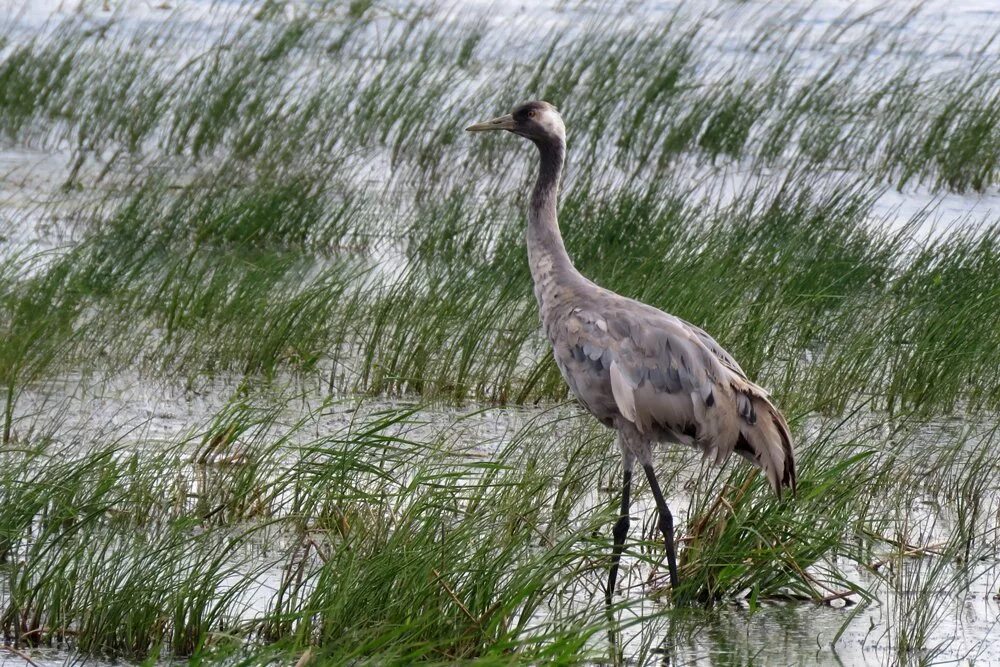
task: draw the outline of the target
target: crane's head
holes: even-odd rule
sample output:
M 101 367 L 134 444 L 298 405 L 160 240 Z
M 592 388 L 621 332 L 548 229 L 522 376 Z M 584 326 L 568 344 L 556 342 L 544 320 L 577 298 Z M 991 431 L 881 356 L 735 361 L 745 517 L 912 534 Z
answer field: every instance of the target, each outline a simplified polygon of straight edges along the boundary
M 531 140 L 536 143 L 556 140 L 565 142 L 565 127 L 558 111 L 553 105 L 544 101 L 531 101 L 519 105 L 510 113 L 485 122 L 475 124 L 467 127 L 465 131 L 474 132 L 505 130 Z

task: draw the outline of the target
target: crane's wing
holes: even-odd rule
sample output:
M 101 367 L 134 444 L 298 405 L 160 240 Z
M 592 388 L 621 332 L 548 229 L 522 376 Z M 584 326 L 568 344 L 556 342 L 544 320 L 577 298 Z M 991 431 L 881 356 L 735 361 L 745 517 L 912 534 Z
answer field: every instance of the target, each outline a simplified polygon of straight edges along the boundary
M 738 363 L 715 339 L 702 329 L 680 318 L 675 318 L 686 327 L 709 349 L 724 366 L 736 374 L 744 380 L 748 379 L 744 371 Z
M 614 401 L 621 416 L 633 423 L 640 432 L 654 439 L 667 439 L 695 446 L 721 464 L 734 451 L 765 470 L 772 487 L 779 493 L 782 486 L 795 486 L 795 475 L 791 440 L 785 420 L 769 400 L 764 390 L 748 380 L 739 364 L 708 334 L 678 318 L 648 307 L 638 310 L 627 304 L 621 307 L 605 307 L 600 314 L 576 309 L 571 319 L 569 343 L 590 359 L 598 360 L 608 374 Z

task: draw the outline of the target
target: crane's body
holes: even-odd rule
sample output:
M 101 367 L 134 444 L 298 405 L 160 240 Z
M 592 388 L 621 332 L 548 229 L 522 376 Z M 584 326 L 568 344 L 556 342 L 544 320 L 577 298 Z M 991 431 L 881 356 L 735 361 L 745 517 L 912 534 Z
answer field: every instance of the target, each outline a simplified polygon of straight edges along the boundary
M 667 551 L 671 583 L 677 585 L 672 518 L 658 486 L 652 460 L 652 445 L 662 441 L 694 446 L 721 465 L 734 451 L 763 469 L 776 493 L 796 483 L 792 445 L 787 425 L 762 388 L 750 381 L 737 362 L 705 331 L 681 319 L 650 306 L 599 287 L 576 271 L 565 249 L 557 222 L 558 189 L 565 155 L 565 129 L 556 108 L 544 102 L 530 102 L 517 107 L 512 114 L 469 127 L 470 131 L 507 130 L 533 141 L 539 149 L 540 166 L 529 209 L 526 238 L 531 275 L 545 333 L 552 346 L 555 361 L 575 398 L 598 420 L 617 431 L 624 469 L 621 517 L 613 530 L 615 543 L 607 592 L 608 603 L 614 591 L 618 565 L 629 523 L 628 506 L 634 461 L 641 463 L 656 500 Z

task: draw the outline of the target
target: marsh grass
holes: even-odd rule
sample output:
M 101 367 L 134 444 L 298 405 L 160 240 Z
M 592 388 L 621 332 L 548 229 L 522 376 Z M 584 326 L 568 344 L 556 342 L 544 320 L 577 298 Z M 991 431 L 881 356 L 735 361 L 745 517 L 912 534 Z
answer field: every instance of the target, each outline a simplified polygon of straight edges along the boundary
M 6 446 L 11 440 L 15 406 L 19 396 L 26 386 L 46 376 L 52 365 L 61 359 L 66 359 L 75 342 L 81 336 L 81 328 L 77 325 L 84 304 L 81 295 L 66 287 L 71 274 L 66 266 L 55 266 L 10 285 L 0 297 L 0 310 L 3 314 L 4 325 L 0 326 L 5 341 L 0 354 L 0 382 L 4 394 L 3 427 L 1 443 Z
M 73 323 L 82 304 L 89 306 L 87 325 L 111 361 L 180 375 L 226 372 L 274 375 L 281 370 L 342 379 L 336 388 L 376 394 L 415 394 L 461 402 L 469 397 L 503 403 L 565 397 L 564 387 L 539 337 L 517 212 L 509 206 L 487 201 L 476 218 L 465 213 L 477 201 L 465 190 L 454 191 L 443 203 L 412 208 L 407 226 L 412 244 L 391 237 L 377 246 L 406 249 L 383 274 L 365 251 L 377 219 L 348 216 L 349 205 L 321 208 L 297 180 L 287 186 L 187 187 L 177 194 L 143 192 L 101 207 L 94 233 L 35 277 L 49 292 L 24 285 L 26 291 L 55 300 L 50 315 Z M 989 370 L 998 364 L 996 292 L 978 286 L 996 284 L 1000 253 L 995 225 L 985 225 L 917 244 L 911 236 L 923 213 L 895 231 L 870 226 L 877 189 L 852 181 L 811 187 L 809 171 L 779 185 L 749 183 L 731 203 L 719 204 L 671 185 L 602 195 L 581 183 L 566 195 L 567 244 L 586 276 L 708 328 L 777 396 L 798 401 L 795 411 L 843 411 L 860 397 L 874 397 L 874 408 L 944 410 L 997 406 L 1000 390 Z M 28 357 L 37 340 L 29 330 L 12 329 L 10 354 Z M 360 228 L 341 234 L 347 220 L 358 221 Z M 285 227 L 264 229 L 275 214 Z
M 47 143 L 70 143 L 74 157 L 71 180 L 80 180 L 88 154 L 101 164 L 96 179 L 117 178 L 116 159 L 144 166 L 141 178 L 117 184 L 129 193 L 72 217 L 100 221 L 85 292 L 116 276 L 103 290 L 116 297 L 95 306 L 121 316 L 95 335 L 127 353 L 165 339 L 156 355 L 190 371 L 318 369 L 324 350 L 348 350 L 353 390 L 518 402 L 562 395 L 563 388 L 537 342 L 520 246 L 520 210 L 483 171 L 495 168 L 500 142 L 455 143 L 461 119 L 504 102 L 467 91 L 480 107 L 441 106 L 448 77 L 472 67 L 477 48 L 458 36 L 463 24 L 436 25 L 420 13 L 402 20 L 373 54 L 362 38 L 374 28 L 363 11 L 332 22 L 328 14 L 286 22 L 272 18 L 240 25 L 177 66 L 167 48 L 104 66 L 104 51 L 73 21 L 10 52 L 4 64 L 9 85 L 6 132 L 24 141 L 27 126 Z M 964 400 L 996 406 L 997 387 L 969 387 L 966 376 L 996 365 L 992 292 L 967 289 L 993 280 L 994 226 L 915 250 L 906 227 L 895 233 L 870 228 L 879 177 L 898 168 L 863 155 L 815 153 L 819 134 L 802 118 L 818 114 L 821 128 L 834 100 L 850 118 L 851 141 L 840 135 L 822 140 L 841 151 L 904 142 L 907 161 L 901 183 L 935 176 L 921 165 L 955 147 L 954 169 L 975 164 L 977 188 L 991 182 L 991 159 L 961 152 L 966 144 L 989 154 L 993 132 L 988 52 L 979 51 L 971 75 L 930 92 L 905 63 L 885 78 L 852 84 L 871 53 L 869 35 L 850 51 L 858 59 L 798 84 L 794 52 L 771 46 L 780 65 L 758 82 L 754 67 L 699 84 L 695 45 L 706 39 L 699 27 L 673 21 L 649 31 L 547 48 L 529 86 L 565 101 L 574 141 L 572 176 L 565 206 L 567 243 L 588 276 L 705 325 L 782 397 L 792 385 L 816 388 L 803 404 L 841 410 L 858 393 L 885 395 L 886 407 L 915 402 L 949 410 Z M 685 183 L 663 176 L 681 160 L 699 163 L 698 152 L 753 163 L 787 162 L 797 130 L 768 130 L 770 123 L 803 128 L 803 151 L 822 163 L 857 164 L 874 174 L 818 186 L 817 169 L 797 158 L 781 186 L 749 182 L 732 201 L 696 196 Z M 315 253 L 340 248 L 374 251 L 386 243 L 403 245 L 405 280 L 374 288 L 345 262 L 300 291 L 289 288 L 316 267 Z M 401 206 L 381 208 L 348 174 L 373 153 L 390 165 Z M 954 301 L 968 299 L 960 340 L 943 339 L 937 331 L 936 306 L 950 323 Z M 927 118 L 919 106 L 953 98 L 931 129 L 910 131 L 910 118 Z M 458 160 L 471 180 L 486 180 L 485 194 L 439 173 Z M 592 105 L 599 98 L 618 98 L 631 119 Z M 302 68 L 302 58 L 328 60 L 322 78 Z M 184 185 L 186 166 L 221 160 Z M 980 140 L 954 139 L 949 127 L 973 127 Z M 771 154 L 755 156 L 745 148 L 761 136 Z M 602 166 L 610 157 L 620 167 L 613 188 Z M 122 336 L 139 320 L 155 334 Z M 894 134 L 885 134 L 881 109 L 891 109 Z M 118 116 L 121 100 L 135 100 L 135 112 Z M 362 71 L 366 58 L 378 57 L 375 71 Z M 463 44 L 460 57 L 451 57 L 449 44 Z M 905 96 L 906 103 L 887 103 L 884 96 Z M 254 248 L 235 260 L 231 248 Z M 219 316 L 234 325 L 205 326 Z M 257 291 L 225 299 L 223 291 Z M 343 92 L 352 89 L 365 114 Z M 211 341 L 235 342 L 220 350 Z
M 552 650 L 551 638 L 565 655 L 574 654 L 599 622 L 594 609 L 572 609 L 579 578 L 603 567 L 602 546 L 590 537 L 608 518 L 602 507 L 577 513 L 583 485 L 551 486 L 548 471 L 559 464 L 569 478 L 594 475 L 593 456 L 604 457 L 603 441 L 565 462 L 528 428 L 495 457 L 461 456 L 447 442 L 420 443 L 395 434 L 412 419 L 413 411 L 377 414 L 342 433 L 317 440 L 302 440 L 303 421 L 284 431 L 273 413 L 232 406 L 209 425 L 200 439 L 216 448 L 239 445 L 240 457 L 215 459 L 201 455 L 192 464 L 191 441 L 125 451 L 120 442 L 73 457 L 57 450 L 7 451 L 5 471 L 4 534 L 8 548 L 3 624 L 6 637 L 25 646 L 68 640 L 86 652 L 141 658 L 164 650 L 177 657 L 199 653 L 215 635 L 259 638 L 304 647 L 318 641 L 342 659 L 378 653 L 403 659 L 447 659 L 502 654 L 514 649 L 543 660 Z M 537 616 L 542 604 L 551 615 Z
M 616 499 L 592 494 L 619 474 L 607 433 L 583 419 L 541 415 L 519 427 L 496 452 L 478 452 L 455 422 L 429 428 L 415 408 L 359 414 L 348 425 L 317 438 L 314 431 L 338 406 L 292 395 L 258 408 L 253 395 L 241 389 L 216 416 L 175 441 L 145 440 L 141 430 L 86 451 L 39 437 L 37 446 L 3 450 L 2 534 L 4 547 L 4 636 L 22 646 L 69 645 L 90 653 L 139 659 L 152 655 L 219 657 L 238 650 L 254 660 L 299 654 L 312 645 L 317 658 L 341 661 L 375 655 L 402 660 L 547 660 L 599 656 L 609 627 L 602 600 Z M 928 596 L 959 595 L 968 584 L 965 564 L 994 554 L 995 523 L 987 510 L 954 523 L 944 546 L 913 551 L 904 505 L 893 520 L 882 512 L 885 496 L 902 497 L 906 506 L 927 491 L 916 484 L 924 460 L 899 437 L 894 451 L 875 451 L 880 424 L 845 439 L 846 420 L 829 420 L 802 447 L 802 483 L 796 497 L 774 502 L 764 482 L 747 467 L 730 465 L 713 474 L 680 473 L 693 494 L 681 531 L 683 586 L 670 594 L 674 604 L 785 601 L 871 600 L 878 594 L 845 575 L 850 566 L 869 569 L 897 588 L 893 640 L 901 652 L 927 649 L 940 613 L 926 614 Z M 636 537 L 625 551 L 645 572 L 663 559 L 659 540 Z M 962 484 L 986 490 L 996 465 L 976 457 L 980 467 L 951 469 Z M 951 453 L 967 447 L 966 432 L 939 433 L 938 448 Z M 682 469 L 691 454 L 664 452 L 662 469 Z M 663 639 L 655 634 L 638 634 L 642 651 L 650 651 Z M 615 606 L 619 614 L 642 602 L 625 596 Z M 670 631 L 676 640 L 686 632 L 686 615 Z M 996 442 L 988 435 L 977 447 L 987 452 Z M 933 514 L 932 522 L 950 521 L 951 514 Z
M 463 122 L 529 96 L 550 97 L 565 106 L 577 151 L 574 169 L 583 174 L 601 175 L 610 156 L 631 177 L 647 181 L 673 172 L 675 158 L 690 154 L 784 165 L 805 158 L 843 168 L 863 169 L 904 184 L 916 181 L 957 190 L 984 190 L 995 182 L 997 165 L 996 58 L 986 43 L 966 46 L 968 65 L 959 72 L 925 72 L 915 65 L 904 41 L 886 39 L 874 21 L 852 39 L 818 40 L 817 48 L 839 49 L 844 53 L 811 78 L 801 73 L 815 69 L 802 55 L 810 39 L 782 12 L 758 22 L 757 35 L 712 35 L 698 19 L 670 17 L 655 25 L 623 27 L 608 35 L 606 22 L 596 18 L 571 36 L 562 28 L 532 30 L 525 62 L 511 62 L 494 35 L 477 22 L 443 20 L 414 6 L 391 19 L 372 9 L 358 14 L 320 11 L 290 19 L 275 17 L 237 22 L 213 40 L 167 23 L 160 29 L 175 40 L 158 41 L 143 31 L 139 38 L 158 44 L 139 55 L 118 25 L 93 30 L 77 19 L 67 19 L 42 36 L 10 48 L 0 72 L 6 94 L 0 100 L 0 127 L 11 139 L 70 144 L 74 159 L 71 181 L 76 182 L 85 161 L 101 162 L 103 175 L 119 160 L 128 162 L 161 153 L 194 163 L 221 155 L 249 163 L 293 165 L 306 159 L 329 170 L 351 169 L 355 157 L 379 148 L 401 182 L 445 183 L 454 177 L 450 164 L 461 162 L 477 176 L 496 160 L 496 141 L 470 148 L 458 140 Z M 730 53 L 721 74 L 707 75 L 723 43 Z M 509 81 L 512 74 L 527 83 L 515 89 L 491 85 L 498 75 Z M 901 30 L 910 16 L 883 30 Z M 178 52 L 176 42 L 193 46 Z

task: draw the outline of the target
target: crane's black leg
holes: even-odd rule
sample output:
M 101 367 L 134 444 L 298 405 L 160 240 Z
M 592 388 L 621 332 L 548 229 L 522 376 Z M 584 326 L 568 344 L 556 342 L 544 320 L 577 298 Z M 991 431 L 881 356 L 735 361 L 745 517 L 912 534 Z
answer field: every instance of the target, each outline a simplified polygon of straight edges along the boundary
M 632 476 L 631 466 L 626 465 L 623 476 L 623 485 L 620 515 L 613 529 L 614 544 L 606 594 L 606 604 L 610 607 L 614 591 L 622 552 L 630 523 L 629 515 L 630 495 Z
M 676 588 L 678 584 L 678 580 L 673 530 L 673 518 L 663 496 L 651 464 L 642 464 L 658 508 L 659 520 L 659 528 L 664 537 L 667 555 L 671 587 Z

